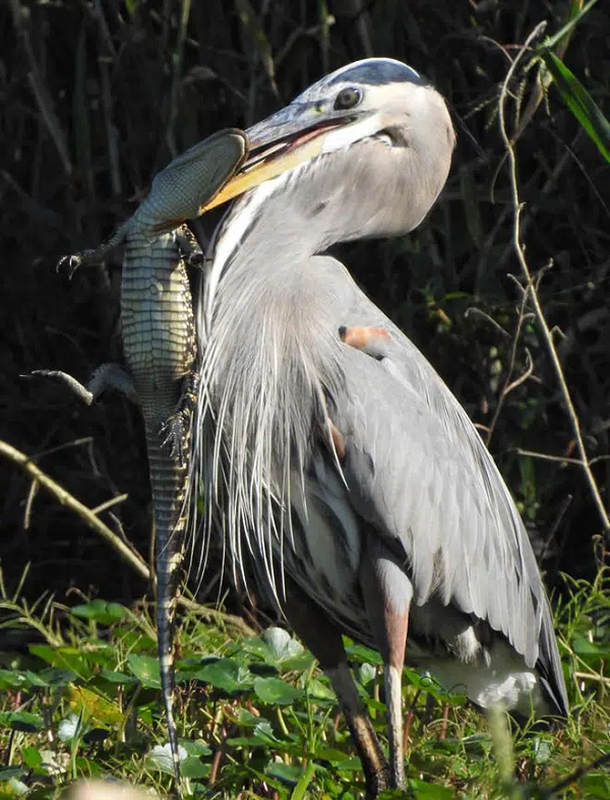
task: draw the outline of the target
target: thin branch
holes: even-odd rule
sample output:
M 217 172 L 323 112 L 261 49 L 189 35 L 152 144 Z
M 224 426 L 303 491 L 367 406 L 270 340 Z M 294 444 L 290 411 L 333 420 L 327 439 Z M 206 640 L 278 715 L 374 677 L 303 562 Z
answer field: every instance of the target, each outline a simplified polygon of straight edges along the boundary
M 605 753 L 589 764 L 580 766 L 575 770 L 566 778 L 560 781 L 548 790 L 548 795 L 554 795 L 558 793 L 587 774 L 597 769 L 603 765 L 610 762 L 610 753 Z
M 72 173 L 73 167 L 70 158 L 67 143 L 58 118 L 54 110 L 52 100 L 47 87 L 40 72 L 30 37 L 31 11 L 27 6 L 21 6 L 19 0 L 11 0 L 10 4 L 12 13 L 14 26 L 23 47 L 29 65 L 28 79 L 41 116 L 55 146 L 64 170 L 69 177 Z
M 529 378 L 533 372 L 533 363 L 528 351 L 528 366 L 524 374 L 515 380 L 512 379 L 516 364 L 518 346 L 524 321 L 526 317 L 526 309 L 528 294 L 527 287 L 522 294 L 521 304 L 519 310 L 519 315 L 511 349 L 510 361 L 503 388 L 500 394 L 488 431 L 486 439 L 486 446 L 489 448 L 495 427 L 503 407 L 506 398 L 512 390 Z
M 82 503 L 45 473 L 26 455 L 4 441 L 0 441 L 0 453 L 24 470 L 31 478 L 55 497 L 60 503 L 76 513 L 83 521 L 87 525 L 94 530 L 113 547 L 116 552 L 146 580 L 150 580 L 150 571 L 140 555 L 132 550 L 108 527 L 98 518 L 92 510 Z
M 57 499 L 60 503 L 76 513 L 86 524 L 103 538 L 119 555 L 131 567 L 144 579 L 156 584 L 155 578 L 151 578 L 151 572 L 139 553 L 129 546 L 96 516 L 95 509 L 91 509 L 82 503 L 40 469 L 32 459 L 6 442 L 0 440 L 0 453 L 18 466 L 32 478 L 35 484 L 44 488 Z M 255 631 L 240 617 L 203 606 L 189 597 L 179 597 L 178 605 L 207 619 L 237 628 L 247 635 L 255 635 Z M 125 499 L 126 495 L 110 499 L 107 503 L 100 505 L 97 510 L 109 507 Z
M 523 456 L 527 456 L 538 459 L 551 461 L 563 464 L 572 464 L 572 465 L 584 467 L 585 465 L 582 460 L 569 457 L 560 456 L 522 449 L 523 448 L 515 448 L 515 452 L 519 455 Z
M 128 499 L 128 494 L 123 494 L 111 498 L 103 503 L 97 506 L 91 510 L 93 514 L 98 515 L 102 512 L 114 506 L 123 502 Z
M 580 424 L 554 343 L 552 335 L 547 323 L 521 242 L 521 230 L 520 223 L 522 208 L 517 173 L 517 161 L 513 143 L 507 132 L 505 113 L 506 98 L 509 92 L 509 85 L 524 55 L 528 53 L 530 44 L 541 32 L 543 25 L 539 24 L 530 34 L 521 52 L 517 55 L 508 71 L 501 90 L 499 108 L 499 119 L 501 132 L 508 158 L 509 170 L 513 209 L 513 247 L 529 290 L 533 307 L 555 370 L 563 399 L 567 409 L 580 457 L 579 464 L 583 470 L 602 523 L 605 529 L 610 528 L 610 520 L 601 497 L 599 489 L 592 473 L 581 430 Z

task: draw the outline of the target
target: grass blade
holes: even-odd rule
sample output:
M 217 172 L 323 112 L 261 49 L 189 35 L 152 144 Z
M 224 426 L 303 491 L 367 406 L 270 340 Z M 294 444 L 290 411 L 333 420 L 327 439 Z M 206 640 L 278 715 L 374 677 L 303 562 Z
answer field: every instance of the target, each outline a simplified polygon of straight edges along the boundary
M 590 137 L 594 141 L 600 152 L 609 163 L 610 161 L 610 123 L 596 103 L 577 78 L 557 56 L 547 49 L 541 53 L 541 57 L 550 73 L 559 92 L 564 101 Z

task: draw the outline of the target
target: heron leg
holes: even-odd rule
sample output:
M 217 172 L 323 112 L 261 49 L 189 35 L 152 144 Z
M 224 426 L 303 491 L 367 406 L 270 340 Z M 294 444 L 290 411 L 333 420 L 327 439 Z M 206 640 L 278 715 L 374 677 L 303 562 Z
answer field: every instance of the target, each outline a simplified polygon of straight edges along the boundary
M 302 592 L 294 583 L 287 581 L 285 612 L 291 626 L 317 659 L 330 680 L 337 697 L 363 766 L 366 784 L 367 800 L 374 800 L 380 792 L 389 787 L 390 768 L 374 730 L 367 712 L 358 695 L 357 689 L 350 671 L 340 631 Z
M 387 328 L 380 326 L 343 326 L 339 328 L 339 335 L 344 343 L 354 348 L 361 350 L 375 359 L 380 360 L 387 355 L 387 343 L 392 340 Z
M 361 584 L 366 608 L 375 640 L 384 662 L 384 677 L 388 723 L 391 788 L 403 788 L 405 780 L 403 742 L 402 707 L 402 678 L 408 629 L 409 608 L 412 597 L 412 586 L 399 559 L 377 539 L 371 536 L 362 565 Z

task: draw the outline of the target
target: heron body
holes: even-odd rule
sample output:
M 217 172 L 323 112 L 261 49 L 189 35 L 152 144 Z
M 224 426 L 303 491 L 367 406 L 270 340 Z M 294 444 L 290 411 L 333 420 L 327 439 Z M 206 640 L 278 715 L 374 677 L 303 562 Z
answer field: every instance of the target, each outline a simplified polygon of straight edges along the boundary
M 461 690 L 482 707 L 497 703 L 521 712 L 567 714 L 567 699 L 549 606 L 526 531 L 503 479 L 464 410 L 418 349 L 359 289 L 343 265 L 325 253 L 332 243 L 367 237 L 401 235 L 419 225 L 446 181 L 455 140 L 451 121 L 442 97 L 411 68 L 390 59 L 371 59 L 348 66 L 321 80 L 281 111 L 249 130 L 250 158 L 226 189 L 240 196 L 218 228 L 199 324 L 202 348 L 201 393 L 194 462 L 206 491 L 209 529 L 221 530 L 235 578 L 256 575 L 257 591 L 277 605 L 330 675 L 362 759 L 369 796 L 404 782 L 400 678 L 404 660 L 430 669 L 447 688 Z M 359 699 L 345 660 L 342 632 L 377 648 L 384 659 L 390 747 L 389 765 Z

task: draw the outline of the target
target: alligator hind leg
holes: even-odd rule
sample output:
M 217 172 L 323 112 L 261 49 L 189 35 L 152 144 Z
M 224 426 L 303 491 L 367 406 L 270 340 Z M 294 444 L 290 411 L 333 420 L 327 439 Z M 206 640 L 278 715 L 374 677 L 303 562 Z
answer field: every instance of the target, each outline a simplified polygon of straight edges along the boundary
M 55 379 L 66 384 L 70 390 L 78 396 L 88 407 L 107 389 L 115 389 L 126 395 L 133 402 L 138 402 L 132 378 L 120 365 L 113 362 L 109 362 L 100 366 L 94 372 L 85 386 L 75 378 L 66 372 L 54 370 L 35 370 L 29 375 L 38 375 Z
M 178 460 L 181 465 L 185 464 L 189 447 L 189 443 L 191 423 L 198 396 L 198 376 L 192 371 L 186 378 L 182 395 L 176 411 L 161 426 L 159 432 L 162 438 L 162 447 L 170 447 L 170 457 Z

